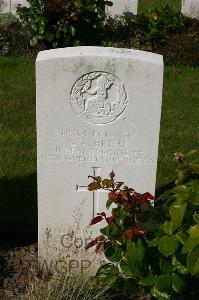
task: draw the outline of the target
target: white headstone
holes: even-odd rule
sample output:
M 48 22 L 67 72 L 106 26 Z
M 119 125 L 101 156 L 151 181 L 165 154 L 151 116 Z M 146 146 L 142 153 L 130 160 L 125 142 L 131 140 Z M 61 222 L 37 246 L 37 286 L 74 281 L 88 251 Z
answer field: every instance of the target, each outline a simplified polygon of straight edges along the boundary
M 25 0 L 4 0 L 4 2 L 2 6 L 2 12 L 5 13 L 10 12 L 14 13 L 16 12 L 16 8 L 18 4 L 21 4 L 23 6 L 28 6 L 28 2 Z
M 110 1 L 114 4 L 111 6 L 107 6 L 107 15 L 110 15 L 112 17 L 120 16 L 124 13 L 127 12 L 132 14 L 137 15 L 138 0 L 112 0 Z
M 88 175 L 99 175 L 103 178 L 108 178 L 110 173 L 113 169 L 116 175 L 116 180 L 123 181 L 140 192 L 155 192 L 156 173 L 161 107 L 163 75 L 163 60 L 161 55 L 135 50 L 98 47 L 71 47 L 62 49 L 43 51 L 38 54 L 36 71 L 37 95 L 37 134 L 38 156 L 38 199 L 39 221 L 39 262 L 45 261 L 49 263 L 57 259 L 61 255 L 67 255 L 68 248 L 73 245 L 67 240 L 70 233 L 83 239 L 80 243 L 84 247 L 84 237 L 89 235 L 88 223 L 96 213 L 105 211 L 106 192 L 88 192 L 86 187 L 90 181 Z
M 193 18 L 195 18 L 199 19 L 199 0 L 182 0 L 182 10 L 181 10 L 183 15 Z

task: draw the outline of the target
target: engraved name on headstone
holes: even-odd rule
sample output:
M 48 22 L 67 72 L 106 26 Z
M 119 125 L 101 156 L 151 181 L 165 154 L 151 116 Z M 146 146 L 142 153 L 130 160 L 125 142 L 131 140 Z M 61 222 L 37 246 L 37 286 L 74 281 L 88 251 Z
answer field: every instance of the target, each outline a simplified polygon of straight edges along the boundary
M 135 188 L 139 192 L 149 192 L 154 194 L 155 188 L 162 92 L 163 72 L 163 61 L 162 56 L 155 54 L 136 50 L 96 47 L 74 47 L 40 52 L 37 58 L 36 76 L 37 94 L 37 125 L 38 189 L 39 239 L 39 260 L 49 262 L 68 256 L 68 249 L 65 237 L 71 235 L 85 239 L 91 235 L 90 230 L 96 230 L 87 226 L 96 213 L 105 211 L 107 192 L 88 192 L 85 187 L 91 181 L 87 175 L 99 175 L 103 178 L 107 178 L 112 170 L 116 173 L 116 180 L 123 181 L 128 185 Z

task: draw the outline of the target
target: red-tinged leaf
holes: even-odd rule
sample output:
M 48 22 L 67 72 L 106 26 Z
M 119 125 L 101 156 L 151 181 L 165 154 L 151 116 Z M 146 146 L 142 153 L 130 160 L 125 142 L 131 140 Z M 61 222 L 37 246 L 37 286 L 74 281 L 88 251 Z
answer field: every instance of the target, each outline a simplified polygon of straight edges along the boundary
M 112 216 L 114 219 L 117 215 L 117 210 L 118 209 L 114 208 L 112 210 Z
M 140 226 L 136 226 L 132 228 L 133 235 L 136 236 L 144 235 L 145 234 L 145 230 L 141 227 Z
M 100 242 L 105 240 L 105 236 L 103 235 L 98 236 L 95 240 L 97 240 L 97 242 Z
M 148 205 L 148 203 L 145 197 L 142 196 L 140 201 L 141 203 L 142 208 L 143 207 L 147 207 Z
M 127 228 L 129 229 L 125 230 L 123 234 L 126 240 L 132 240 L 133 236 L 133 229 L 131 228 Z
M 105 212 L 101 212 L 103 213 L 97 213 L 97 215 L 101 216 L 105 218 L 106 218 L 106 216 Z
M 96 217 L 91 221 L 90 225 L 93 225 L 98 223 L 102 221 L 103 219 L 103 217 L 102 216 L 98 216 Z
M 113 221 L 113 218 L 111 217 L 107 217 L 106 220 L 108 224 L 108 225 L 112 225 Z
M 93 240 L 87 244 L 86 244 L 85 248 L 86 250 L 96 245 L 97 244 L 97 240 L 95 240 L 97 239 Z
M 110 178 L 113 179 L 115 177 L 115 173 L 112 171 L 110 174 Z
M 115 201 L 117 201 L 119 197 L 119 195 L 118 194 L 114 192 L 110 192 L 108 195 L 110 200 Z
M 104 242 L 101 242 L 97 243 L 96 247 L 95 252 L 101 254 L 103 251 L 104 253 Z
M 128 201 L 129 195 L 130 195 L 128 191 L 124 191 L 120 192 L 120 193 L 122 200 L 127 201 Z
M 137 192 L 134 192 L 133 195 L 133 203 L 134 207 L 136 207 L 139 201 L 139 196 Z
M 155 197 L 148 192 L 147 192 L 143 194 L 143 196 L 146 200 L 147 199 L 155 201 L 157 200 Z

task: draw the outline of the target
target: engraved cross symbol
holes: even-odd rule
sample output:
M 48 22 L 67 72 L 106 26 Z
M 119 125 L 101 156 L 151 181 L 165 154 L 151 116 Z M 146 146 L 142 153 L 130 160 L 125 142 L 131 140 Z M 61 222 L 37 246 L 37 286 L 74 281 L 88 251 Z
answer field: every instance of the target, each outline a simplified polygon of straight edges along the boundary
M 92 215 L 93 219 L 96 215 L 98 211 L 99 212 L 98 210 L 99 206 L 99 196 L 100 192 L 107 192 L 103 190 L 96 190 L 94 191 L 93 192 L 93 210 L 92 212 L 93 216 Z M 89 192 L 88 190 L 88 186 L 84 186 L 76 185 L 76 191 L 79 192 Z M 92 167 L 93 171 L 93 177 L 99 176 L 101 168 L 99 167 Z

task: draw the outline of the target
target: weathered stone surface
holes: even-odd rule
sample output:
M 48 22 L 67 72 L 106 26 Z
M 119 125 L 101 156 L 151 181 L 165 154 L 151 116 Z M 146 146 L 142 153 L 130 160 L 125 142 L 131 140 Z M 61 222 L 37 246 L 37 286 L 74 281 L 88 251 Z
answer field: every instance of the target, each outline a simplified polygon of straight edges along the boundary
M 182 10 L 181 10 L 184 15 L 192 18 L 196 18 L 199 19 L 199 0 L 182 0 Z
M 112 169 L 116 174 L 116 180 L 123 181 L 128 185 L 135 188 L 139 192 L 150 192 L 154 195 L 155 187 L 161 107 L 163 74 L 163 60 L 161 55 L 129 49 L 121 49 L 97 47 L 75 47 L 40 52 L 37 59 L 37 72 L 36 76 L 37 90 L 37 134 L 38 156 L 38 199 L 39 221 L 39 256 L 40 262 L 45 260 L 49 263 L 56 260 L 60 255 L 65 257 L 72 254 L 83 256 L 86 237 L 90 236 L 89 222 L 96 213 L 105 211 L 105 203 L 107 196 L 105 192 L 88 192 L 86 187 L 90 181 L 88 175 L 99 175 L 106 179 Z M 78 255 L 74 250 L 74 240 L 81 237 L 80 243 L 82 252 L 78 250 Z
M 10 12 L 15 13 L 16 11 L 16 7 L 19 3 L 20 4 L 24 6 L 28 6 L 28 2 L 25 0 L 4 0 L 2 6 L 1 11 L 5 13 L 8 12 Z

